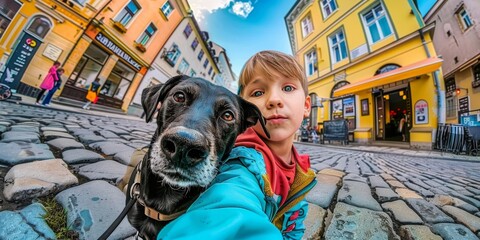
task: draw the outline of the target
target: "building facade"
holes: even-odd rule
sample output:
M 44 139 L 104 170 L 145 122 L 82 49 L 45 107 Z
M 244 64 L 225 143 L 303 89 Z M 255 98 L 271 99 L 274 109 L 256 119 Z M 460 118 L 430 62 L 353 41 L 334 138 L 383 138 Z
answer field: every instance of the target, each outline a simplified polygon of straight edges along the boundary
M 99 11 L 106 1 L 66 0 L 38 0 L 34 1 L 20 0 L 0 0 L 0 82 L 10 85 L 13 89 L 22 94 L 35 96 L 38 88 L 54 61 L 59 61 L 63 63 L 86 28 L 89 22 Z
M 424 17 L 425 23 L 435 23 L 435 33 L 433 36 L 433 41 L 438 54 L 442 56 L 444 63 L 442 67 L 444 76 L 446 93 L 446 119 L 448 123 L 459 123 L 480 126 L 479 113 L 480 115 L 480 47 L 480 5 L 480 1 L 452 0 L 448 1 L 444 0 L 439 0 Z
M 163 1 L 136 0 L 109 0 L 101 10 L 92 20 L 76 44 L 72 52 L 67 59 L 64 66 L 68 79 L 61 93 L 61 97 L 83 101 L 90 84 L 98 77 L 102 86 L 97 104 L 120 109 L 127 111 L 140 84 L 155 58 L 186 13 L 182 1 L 161 0 Z
M 415 148 L 431 149 L 438 122 L 444 121 L 444 87 L 440 67 L 443 61 L 437 57 L 430 35 L 433 25 L 425 25 L 421 16 L 413 0 L 401 1 L 369 0 L 298 0 L 286 15 L 285 19 L 293 52 L 304 68 L 309 82 L 309 92 L 313 102 L 309 125 L 323 127 L 324 121 L 343 120 L 347 122 L 351 140 L 367 144 L 377 141 L 389 141 L 404 142 Z
M 237 93 L 238 86 L 238 82 L 231 68 L 231 64 L 228 57 L 226 50 L 222 47 L 214 42 L 212 42 L 216 62 L 218 66 L 220 71 L 219 77 L 220 78 L 216 79 L 217 85 L 220 85 L 225 87 L 234 93 Z
M 162 50 L 156 57 L 152 64 L 151 68 L 147 72 L 139 88 L 129 109 L 129 113 L 133 115 L 140 115 L 143 111 L 141 107 L 141 94 L 144 88 L 161 83 L 165 82 L 172 77 L 181 74 L 192 76 L 201 77 L 213 82 L 215 78 L 219 75 L 219 69 L 212 54 L 212 48 L 209 39 L 208 33 L 201 30 L 192 13 L 189 10 L 188 13 L 178 25 L 164 45 Z

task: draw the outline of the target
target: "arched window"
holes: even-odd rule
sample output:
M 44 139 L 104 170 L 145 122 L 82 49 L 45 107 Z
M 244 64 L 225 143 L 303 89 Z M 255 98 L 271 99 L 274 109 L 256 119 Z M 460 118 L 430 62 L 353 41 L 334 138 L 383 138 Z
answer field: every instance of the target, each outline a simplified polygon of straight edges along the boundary
M 331 120 L 338 120 L 343 119 L 347 121 L 348 127 L 350 131 L 355 129 L 356 123 L 355 97 L 351 95 L 344 96 L 337 98 L 333 98 L 334 91 L 346 85 L 351 84 L 347 81 L 340 81 L 334 85 L 331 91 L 331 99 L 332 97 L 330 108 Z
M 48 18 L 44 16 L 39 15 L 32 18 L 27 29 L 29 32 L 43 39 L 52 27 L 52 23 L 51 22 Z
M 400 68 L 400 67 L 402 67 L 397 64 L 388 64 L 384 65 L 377 70 L 374 75 L 376 75 L 384 73 Z
M 346 85 L 351 84 L 347 81 L 341 81 L 337 83 L 336 83 L 332 89 L 331 92 L 330 97 L 333 98 L 334 98 L 334 91 Z

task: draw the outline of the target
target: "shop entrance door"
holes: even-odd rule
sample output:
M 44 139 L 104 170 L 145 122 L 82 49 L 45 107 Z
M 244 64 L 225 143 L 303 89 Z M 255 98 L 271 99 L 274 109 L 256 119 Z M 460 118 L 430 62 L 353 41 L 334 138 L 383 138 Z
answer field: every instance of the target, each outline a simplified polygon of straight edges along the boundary
M 402 88 L 375 96 L 375 101 L 377 108 L 377 115 L 376 119 L 377 123 L 377 133 L 376 138 L 379 140 L 405 142 L 409 142 L 409 131 L 411 124 L 410 125 L 411 107 L 408 88 Z
M 385 116 L 384 103 L 384 99 L 381 91 L 378 94 L 374 95 L 376 110 L 375 114 L 376 136 L 375 135 L 376 140 L 384 140 L 385 136 L 384 128 L 385 124 L 384 118 Z

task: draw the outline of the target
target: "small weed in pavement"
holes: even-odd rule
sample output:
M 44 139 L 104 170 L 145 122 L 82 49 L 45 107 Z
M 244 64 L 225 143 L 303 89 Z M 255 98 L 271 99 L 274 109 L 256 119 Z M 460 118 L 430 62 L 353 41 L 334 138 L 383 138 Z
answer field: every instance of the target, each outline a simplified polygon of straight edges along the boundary
M 67 223 L 67 213 L 65 209 L 52 198 L 41 199 L 40 203 L 46 208 L 46 213 L 43 217 L 52 230 L 55 232 L 57 239 L 70 239 L 75 240 L 79 239 L 79 234 L 75 231 L 68 228 Z

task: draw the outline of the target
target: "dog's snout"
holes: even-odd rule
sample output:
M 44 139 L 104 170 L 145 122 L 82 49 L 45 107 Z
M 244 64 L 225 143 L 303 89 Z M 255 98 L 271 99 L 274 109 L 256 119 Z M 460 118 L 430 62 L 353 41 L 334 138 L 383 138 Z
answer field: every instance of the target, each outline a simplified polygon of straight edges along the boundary
M 208 155 L 208 145 L 205 137 L 201 134 L 199 132 L 187 129 L 179 130 L 165 134 L 162 138 L 161 143 L 161 147 L 163 152 L 169 160 L 170 159 L 173 163 L 180 164 L 193 165 L 205 159 Z

